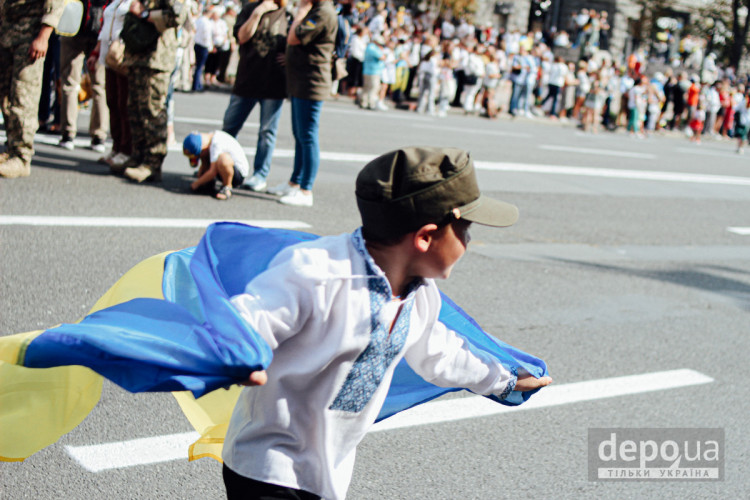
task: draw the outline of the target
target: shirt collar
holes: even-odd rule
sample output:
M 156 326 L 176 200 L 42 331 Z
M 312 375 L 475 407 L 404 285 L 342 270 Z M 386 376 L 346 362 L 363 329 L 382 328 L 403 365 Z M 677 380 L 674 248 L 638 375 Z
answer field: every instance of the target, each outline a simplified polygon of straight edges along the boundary
M 376 263 L 368 251 L 362 233 L 362 227 L 358 227 L 351 235 L 351 240 L 354 247 L 364 260 L 367 270 L 367 274 L 371 276 L 376 276 L 382 278 L 388 287 L 389 292 L 392 294 L 392 290 L 390 289 L 390 285 L 384 272 Z M 415 278 L 407 287 L 405 295 L 408 296 L 427 282 L 422 278 Z

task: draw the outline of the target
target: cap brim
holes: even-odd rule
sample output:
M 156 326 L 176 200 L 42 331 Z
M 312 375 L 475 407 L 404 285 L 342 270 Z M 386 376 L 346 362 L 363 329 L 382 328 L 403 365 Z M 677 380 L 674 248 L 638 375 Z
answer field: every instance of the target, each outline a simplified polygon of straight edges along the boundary
M 495 227 L 505 227 L 513 225 L 518 219 L 519 215 L 519 210 L 515 205 L 483 196 L 479 196 L 481 197 L 464 210 L 464 208 L 459 208 L 461 218 L 480 224 Z

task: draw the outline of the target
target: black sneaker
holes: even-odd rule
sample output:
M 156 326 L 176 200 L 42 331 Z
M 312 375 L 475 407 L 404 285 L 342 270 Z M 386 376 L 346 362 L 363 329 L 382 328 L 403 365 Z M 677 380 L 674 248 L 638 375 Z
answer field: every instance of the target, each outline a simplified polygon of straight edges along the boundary
M 92 139 L 90 148 L 95 151 L 100 153 L 104 153 L 105 149 L 104 141 L 97 137 L 92 138 Z
M 64 133 L 62 137 L 58 145 L 58 146 L 63 148 L 67 150 L 73 150 L 75 147 L 72 139 L 69 135 L 65 134 Z

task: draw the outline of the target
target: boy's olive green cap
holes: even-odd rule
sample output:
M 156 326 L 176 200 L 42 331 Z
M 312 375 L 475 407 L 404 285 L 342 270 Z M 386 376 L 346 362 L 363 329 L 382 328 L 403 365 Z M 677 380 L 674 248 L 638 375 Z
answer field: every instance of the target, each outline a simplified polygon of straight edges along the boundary
M 473 162 L 467 152 L 458 148 L 408 147 L 384 154 L 367 164 L 359 174 L 356 183 L 356 197 L 364 228 L 374 237 L 381 238 L 397 237 L 416 230 L 426 224 L 434 223 L 439 224 L 452 217 L 490 226 L 503 227 L 512 225 L 518 219 L 518 209 L 514 205 L 482 196 L 478 187 Z

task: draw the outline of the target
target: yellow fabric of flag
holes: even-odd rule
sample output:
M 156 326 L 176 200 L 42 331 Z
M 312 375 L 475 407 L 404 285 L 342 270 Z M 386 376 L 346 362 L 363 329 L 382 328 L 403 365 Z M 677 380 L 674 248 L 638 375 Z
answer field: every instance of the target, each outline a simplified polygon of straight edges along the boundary
M 24 348 L 43 331 L 33 331 L 0 338 L 0 461 L 21 461 L 41 449 L 54 443 L 82 422 L 95 407 L 101 396 L 103 378 L 92 370 L 79 366 L 68 366 L 40 369 L 22 367 Z M 163 298 L 162 279 L 165 259 L 170 251 L 142 261 L 130 270 L 102 296 L 89 313 L 140 297 Z

